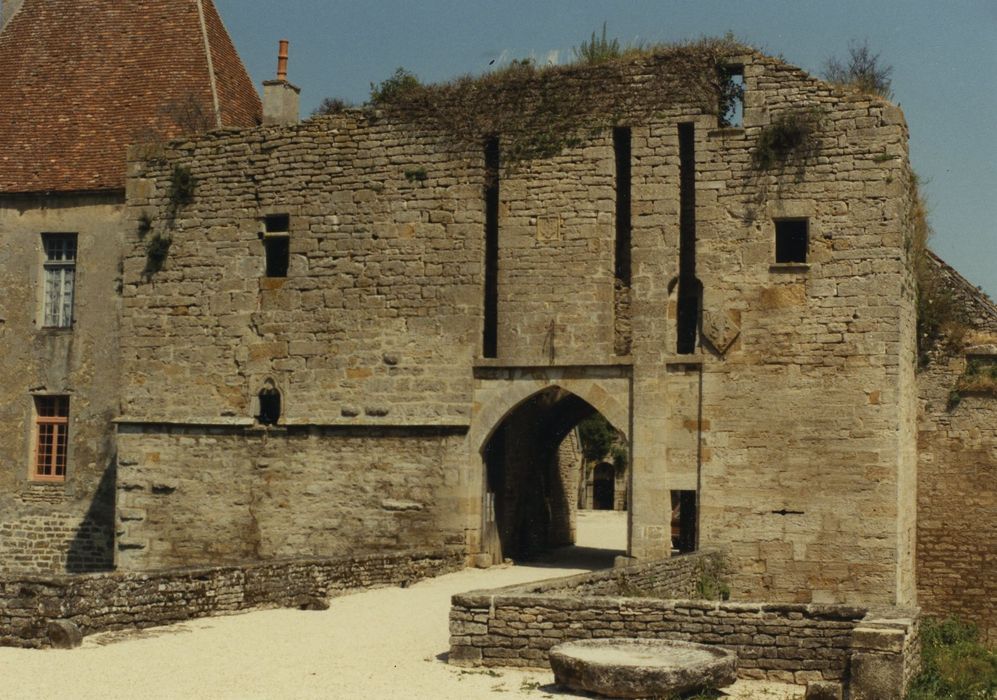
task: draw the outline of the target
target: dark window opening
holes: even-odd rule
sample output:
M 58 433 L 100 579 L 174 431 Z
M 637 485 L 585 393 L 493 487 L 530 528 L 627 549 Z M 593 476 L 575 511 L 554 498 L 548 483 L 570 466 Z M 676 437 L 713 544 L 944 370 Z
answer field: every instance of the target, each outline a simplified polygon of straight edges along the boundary
M 487 358 L 497 358 L 498 312 L 498 289 L 499 223 L 498 219 L 499 209 L 499 179 L 500 157 L 499 141 L 497 137 L 490 137 L 485 142 L 484 148 L 485 170 L 484 192 L 485 208 L 485 244 L 483 356 Z
M 616 471 L 614 465 L 604 462 L 597 465 L 594 470 L 593 477 L 593 509 L 598 510 L 615 510 L 615 477 Z
M 697 506 L 696 491 L 690 490 L 672 490 L 671 495 L 671 531 L 672 549 L 682 553 L 697 551 Z
M 290 216 L 287 214 L 274 214 L 265 216 L 265 228 L 266 232 L 271 234 L 276 233 L 289 233 L 290 229 Z
M 691 354 L 695 352 L 700 309 L 701 285 L 696 276 L 696 199 L 695 140 L 694 123 L 682 123 L 678 125 L 679 135 L 680 177 L 680 226 L 679 279 L 677 311 L 677 354 Z
M 691 354 L 695 352 L 698 336 L 698 328 L 700 309 L 700 302 L 702 291 L 700 282 L 694 278 L 680 281 L 677 312 L 677 354 Z
M 286 277 L 288 273 L 289 261 L 289 236 L 265 236 L 264 241 L 266 260 L 266 277 Z
M 613 130 L 614 147 L 616 163 L 616 229 L 615 252 L 615 277 L 627 287 L 631 281 L 631 246 L 632 212 L 631 203 L 632 181 L 631 170 L 632 136 L 631 129 L 626 127 L 618 127 Z
M 806 263 L 808 247 L 808 223 L 806 219 L 775 221 L 775 263 Z
M 744 96 L 745 87 L 743 66 L 737 65 L 720 67 L 720 90 L 718 111 L 720 127 L 735 127 L 739 128 L 743 126 Z
M 280 419 L 281 413 L 281 396 L 279 391 L 268 382 L 268 386 L 261 390 L 258 396 L 259 402 L 259 410 L 258 421 L 263 425 L 276 425 Z

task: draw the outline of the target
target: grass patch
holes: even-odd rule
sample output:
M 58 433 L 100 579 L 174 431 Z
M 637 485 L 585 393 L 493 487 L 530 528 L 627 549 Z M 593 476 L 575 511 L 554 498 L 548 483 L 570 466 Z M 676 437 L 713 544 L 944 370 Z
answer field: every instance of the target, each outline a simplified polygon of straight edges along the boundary
M 976 627 L 953 619 L 941 621 L 928 619 L 922 627 L 922 672 L 915 678 L 906 700 L 993 700 L 997 695 L 997 652 L 988 649 L 981 643 Z
M 593 32 L 589 41 L 582 44 L 572 49 L 576 62 L 582 64 L 593 65 L 619 58 L 622 54 L 619 42 L 617 38 L 607 39 L 607 26 L 604 21 L 600 38 Z
M 997 396 L 997 359 L 978 357 L 970 357 L 967 362 L 965 370 L 958 380 L 956 386 L 956 391 Z
M 696 584 L 696 593 L 698 598 L 711 601 L 724 600 L 730 600 L 730 589 L 728 580 L 731 570 L 730 564 L 725 556 L 710 556 L 701 558 L 698 565 L 698 578 Z

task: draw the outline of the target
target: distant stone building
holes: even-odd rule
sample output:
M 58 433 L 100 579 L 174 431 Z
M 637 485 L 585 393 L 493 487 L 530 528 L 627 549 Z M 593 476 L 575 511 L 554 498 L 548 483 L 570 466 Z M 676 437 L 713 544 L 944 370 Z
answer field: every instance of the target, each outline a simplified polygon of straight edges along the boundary
M 125 151 L 129 144 L 154 141 L 221 126 L 251 127 L 261 121 L 260 101 L 210 0 L 171 0 L 128 4 L 111 0 L 6 0 L 3 6 L 0 59 L 4 67 L 0 90 L 0 336 L 4 351 L 0 369 L 0 570 L 83 571 L 113 567 L 116 450 L 113 423 L 120 411 L 121 360 L 119 350 L 121 265 L 126 234 L 134 225 L 125 214 Z
M 23 295 L 4 302 L 5 346 L 27 348 L 62 342 L 81 359 L 67 371 L 38 350 L 3 361 L 8 432 L 0 434 L 3 523 L 0 558 L 19 567 L 65 566 L 84 508 L 99 507 L 98 564 L 109 564 L 111 496 L 114 490 L 114 564 L 125 571 L 370 552 L 451 551 L 476 560 L 527 555 L 572 541 L 577 492 L 564 467 L 578 454 L 570 433 L 583 418 L 599 411 L 629 442 L 629 556 L 646 561 L 671 554 L 674 501 L 686 548 L 722 547 L 736 569 L 731 594 L 739 600 L 914 605 L 919 593 L 937 609 L 957 609 L 993 628 L 993 559 L 994 401 L 970 390 L 957 408 L 938 398 L 968 367 L 961 348 L 918 381 L 912 189 L 904 117 L 890 102 L 821 83 L 789 65 L 741 47 L 709 42 L 596 66 L 516 67 L 483 78 L 387 96 L 376 107 L 293 123 L 294 88 L 282 80 L 269 82 L 271 125 L 134 148 L 109 210 L 118 242 L 108 251 L 105 290 L 75 314 L 72 332 L 46 332 L 25 309 L 44 309 L 42 278 L 76 260 L 40 257 L 48 233 L 77 232 L 79 269 L 84 267 L 85 224 L 16 218 L 0 209 L 1 245 L 23 257 L 0 280 Z M 57 431 L 66 396 L 70 402 L 64 482 L 42 483 L 36 430 Z M 27 41 L 17 25 L 55 2 L 28 0 L 0 37 L 0 49 Z M 216 18 L 197 24 L 199 2 L 175 2 L 187 41 Z M 37 544 L 47 518 L 58 519 L 68 536 Z M 981 330 L 993 307 L 964 288 Z M 66 170 L 66 177 L 90 177 L 84 163 Z M 997 353 L 977 346 L 973 367 Z M 259 117 L 249 108 L 223 123 Z M 247 88 L 231 99 L 255 106 Z

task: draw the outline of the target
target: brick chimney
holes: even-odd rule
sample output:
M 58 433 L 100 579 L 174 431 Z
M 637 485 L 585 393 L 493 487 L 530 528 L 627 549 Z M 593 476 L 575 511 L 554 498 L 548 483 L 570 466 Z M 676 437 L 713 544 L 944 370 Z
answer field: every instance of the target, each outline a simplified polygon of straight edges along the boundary
M 281 40 L 278 61 L 277 80 L 264 81 L 263 110 L 263 125 L 285 125 L 296 124 L 299 120 L 299 99 L 300 89 L 287 81 L 288 40 Z
M 4 27 L 11 18 L 20 8 L 24 0 L 0 0 L 0 31 Z

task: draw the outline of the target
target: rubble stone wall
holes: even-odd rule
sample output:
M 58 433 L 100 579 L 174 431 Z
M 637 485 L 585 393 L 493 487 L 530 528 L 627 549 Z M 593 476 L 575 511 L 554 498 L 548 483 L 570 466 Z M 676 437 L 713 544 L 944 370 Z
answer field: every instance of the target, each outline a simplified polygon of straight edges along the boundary
M 465 547 L 463 530 L 451 527 L 452 506 L 445 489 L 459 477 L 452 459 L 463 436 L 446 429 L 300 428 L 246 430 L 232 427 L 121 426 L 117 554 L 118 568 L 129 571 L 226 564 L 302 556 L 337 556 L 418 548 L 436 550 L 447 547 L 463 553 Z
M 626 578 L 644 578 L 652 588 L 657 577 L 662 591 L 681 581 L 692 582 L 696 567 L 715 554 L 688 555 L 619 570 L 494 590 L 476 591 L 454 596 L 450 616 L 451 645 L 449 660 L 456 665 L 495 667 L 546 667 L 549 648 L 563 642 L 581 639 L 625 637 L 658 638 L 720 645 L 736 653 L 740 677 L 803 684 L 815 681 L 836 681 L 850 688 L 854 697 L 901 700 L 919 665 L 919 611 L 907 609 L 882 609 L 873 614 L 867 608 L 838 605 L 715 602 L 703 600 L 624 597 L 611 590 Z
M 237 566 L 178 569 L 152 573 L 118 573 L 41 577 L 7 575 L 0 577 L 0 646 L 49 647 L 48 623 L 58 620 L 70 621 L 85 635 L 114 630 L 135 629 L 169 624 L 200 617 L 234 613 L 264 607 L 297 607 L 355 590 L 406 584 L 453 571 L 463 566 L 462 557 L 441 551 L 392 553 L 331 559 L 298 559 Z
M 699 595 L 699 586 L 704 575 L 719 576 L 716 581 L 726 578 L 724 574 L 725 560 L 722 554 L 714 550 L 706 550 L 644 563 L 637 563 L 624 567 L 597 572 L 550 580 L 503 589 L 509 591 L 516 590 L 525 594 L 567 594 L 577 596 L 652 596 L 658 598 L 693 599 Z

